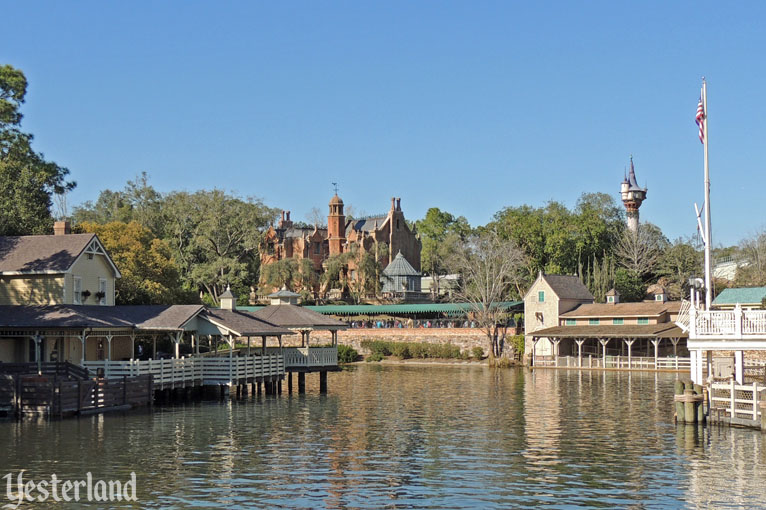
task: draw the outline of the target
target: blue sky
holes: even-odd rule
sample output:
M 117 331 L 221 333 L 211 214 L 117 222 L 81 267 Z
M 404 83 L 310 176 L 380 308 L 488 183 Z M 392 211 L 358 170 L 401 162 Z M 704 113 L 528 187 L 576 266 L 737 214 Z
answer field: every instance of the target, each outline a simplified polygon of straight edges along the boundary
M 766 3 L 630 2 L 203 2 L 9 2 L 3 6 L 0 61 L 22 69 L 30 82 L 22 128 L 36 135 L 36 149 L 70 169 L 79 186 L 69 197 L 70 206 L 96 197 L 102 188 L 118 189 L 143 170 L 158 190 L 222 188 L 293 212 L 293 219 L 304 219 L 313 206 L 325 211 L 336 181 L 342 198 L 361 214 L 387 211 L 392 196 L 401 197 L 405 215 L 414 220 L 435 206 L 467 218 L 472 225 L 484 224 L 502 207 L 558 200 L 571 207 L 583 191 L 616 193 L 632 153 L 639 182 L 650 189 L 640 217 L 659 225 L 670 238 L 695 233 L 694 202 L 702 202 L 702 149 L 693 120 L 703 74 L 709 81 L 710 151 L 714 243 L 730 245 L 766 226 L 759 204 L 766 188 L 763 97 Z

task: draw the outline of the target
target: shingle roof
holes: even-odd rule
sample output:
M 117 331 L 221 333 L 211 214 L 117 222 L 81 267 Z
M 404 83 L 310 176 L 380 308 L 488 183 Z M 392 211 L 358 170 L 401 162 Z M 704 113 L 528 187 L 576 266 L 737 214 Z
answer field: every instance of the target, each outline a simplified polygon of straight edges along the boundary
M 393 261 L 391 261 L 383 271 L 383 275 L 390 277 L 403 276 L 420 276 L 419 272 L 415 270 L 413 266 L 405 259 L 401 252 L 399 251 Z
M 713 300 L 712 305 L 733 305 L 738 303 L 743 304 L 756 304 L 760 305 L 763 298 L 766 297 L 766 287 L 745 287 L 743 288 L 729 288 L 725 289 Z
M 689 336 L 673 323 L 662 323 L 650 325 L 607 325 L 591 326 L 587 325 L 579 326 L 559 326 L 538 330 L 527 335 L 533 337 L 541 338 L 545 337 L 562 338 L 674 338 L 685 338 Z
M 58 273 L 67 271 L 92 240 L 95 234 L 87 234 L 51 235 L 23 236 L 10 236 L 0 237 L 0 273 L 12 272 L 31 273 Z
M 273 305 L 262 308 L 252 313 L 255 317 L 282 327 L 296 328 L 333 329 L 345 328 L 348 326 L 344 322 L 331 318 L 303 307 L 289 304 L 282 304 L 278 305 Z
M 0 306 L 0 328 L 47 329 L 73 329 L 77 330 L 92 328 L 135 329 L 146 330 L 177 330 L 203 309 L 202 305 L 135 305 L 113 306 L 83 305 L 14 306 Z
M 564 275 L 542 275 L 542 277 L 549 285 L 558 297 L 562 299 L 593 300 L 593 296 L 584 284 L 580 280 L 578 276 Z
M 641 317 L 658 316 L 666 312 L 673 313 L 677 313 L 680 309 L 680 301 L 661 302 L 653 301 L 646 301 L 644 302 L 630 302 L 611 304 L 604 303 L 582 304 L 573 310 L 561 314 L 562 317 L 572 318 L 581 317 Z
M 236 311 L 216 309 L 206 309 L 202 315 L 203 318 L 208 318 L 216 323 L 220 324 L 234 333 L 240 336 L 274 336 L 295 334 L 293 332 L 281 326 L 279 326 L 256 317 L 252 314 L 240 311 Z
M 387 218 L 387 215 L 383 215 L 379 216 L 375 216 L 352 220 L 348 225 L 346 229 L 347 235 L 351 230 L 360 231 L 366 231 L 370 232 L 375 230 L 376 227 L 379 228 L 383 225 Z

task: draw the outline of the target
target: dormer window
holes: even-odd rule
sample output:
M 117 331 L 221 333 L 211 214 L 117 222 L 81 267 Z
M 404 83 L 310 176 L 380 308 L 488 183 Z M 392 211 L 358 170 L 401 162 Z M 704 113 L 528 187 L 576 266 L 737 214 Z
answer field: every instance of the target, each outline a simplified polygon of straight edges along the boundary
M 655 297 L 655 301 L 664 301 L 664 296 L 661 294 L 656 294 Z
M 614 303 L 614 296 L 607 296 L 607 303 Z

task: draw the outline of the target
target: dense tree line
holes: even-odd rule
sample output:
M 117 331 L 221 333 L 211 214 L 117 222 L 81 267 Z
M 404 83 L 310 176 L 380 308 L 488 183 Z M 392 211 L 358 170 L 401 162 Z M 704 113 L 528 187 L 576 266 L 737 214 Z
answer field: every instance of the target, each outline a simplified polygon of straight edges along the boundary
M 171 295 L 184 297 L 188 300 L 191 294 L 210 304 L 217 304 L 219 297 L 229 285 L 234 293 L 246 302 L 251 288 L 258 281 L 260 266 L 259 246 L 264 232 L 277 216 L 277 211 L 264 205 L 260 199 L 238 197 L 217 189 L 188 192 L 176 191 L 164 194 L 158 192 L 149 184 L 146 174 L 142 174 L 119 191 L 103 190 L 95 202 L 87 202 L 74 209 L 73 218 L 75 224 L 105 236 L 104 243 L 111 244 L 112 238 L 134 223 L 140 226 L 146 242 L 162 241 L 158 253 L 166 254 L 178 273 L 178 288 L 166 290 L 161 286 L 143 301 L 167 300 Z M 101 227 L 117 223 L 120 227 L 106 230 Z M 139 245 L 121 245 L 130 250 L 137 249 Z

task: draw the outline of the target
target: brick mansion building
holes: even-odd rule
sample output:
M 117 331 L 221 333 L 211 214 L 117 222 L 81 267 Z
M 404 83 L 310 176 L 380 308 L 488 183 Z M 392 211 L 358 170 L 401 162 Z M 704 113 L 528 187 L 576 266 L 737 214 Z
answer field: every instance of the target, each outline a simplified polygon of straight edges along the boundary
M 405 220 L 400 198 L 392 198 L 390 209 L 386 214 L 355 219 L 346 218 L 343 201 L 336 193 L 329 202 L 329 211 L 326 227 L 315 225 L 311 227 L 294 225 L 290 218 L 290 211 L 283 211 L 278 224 L 269 228 L 265 235 L 261 252 L 261 261 L 262 267 L 286 258 L 308 259 L 312 261 L 316 270 L 321 273 L 323 263 L 328 257 L 356 250 L 379 255 L 378 261 L 384 269 L 399 253 L 417 270 L 420 270 L 421 243 L 415 231 L 411 230 Z

